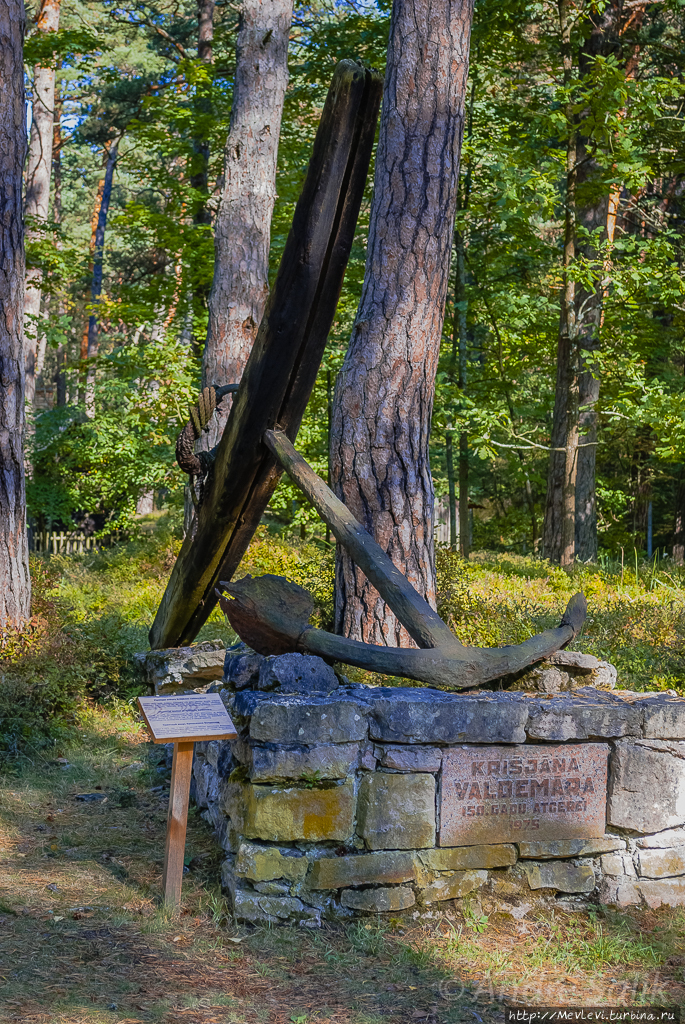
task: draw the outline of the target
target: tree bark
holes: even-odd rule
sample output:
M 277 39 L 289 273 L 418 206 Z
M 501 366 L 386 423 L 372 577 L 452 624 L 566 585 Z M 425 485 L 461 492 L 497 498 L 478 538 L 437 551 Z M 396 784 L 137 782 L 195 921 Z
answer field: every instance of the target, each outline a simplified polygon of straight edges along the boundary
M 580 368 L 579 387 L 579 442 L 576 485 L 576 556 L 583 561 L 596 561 L 598 549 L 596 499 L 596 475 L 597 407 L 601 382 L 584 363 Z M 596 231 L 600 230 L 600 243 L 614 238 L 610 223 L 611 198 L 608 192 L 597 199 L 586 199 L 582 192 L 587 185 L 591 187 L 602 172 L 592 154 L 592 145 L 585 136 L 581 119 L 578 141 L 578 222 L 593 236 L 593 240 L 579 246 L 579 253 L 589 260 L 597 259 Z M 599 56 L 606 58 L 619 50 L 619 30 L 620 12 L 617 0 L 612 0 L 601 13 L 593 14 L 592 32 L 579 51 L 579 67 L 581 80 L 591 73 L 594 60 Z M 602 313 L 603 283 L 600 277 L 591 291 L 578 286 L 576 300 L 578 316 L 579 348 L 590 353 L 599 349 Z M 632 73 L 627 65 L 626 77 Z
M 26 126 L 23 51 L 25 20 L 23 0 L 0 0 L 0 79 L 3 91 L 0 107 L 0 629 L 18 628 L 29 618 L 31 593 L 28 560 L 23 442 L 24 436 L 25 361 L 23 319 L 24 307 L 25 273 L 22 198 L 22 177 L 26 146 L 25 134 Z
M 113 141 L 106 152 L 106 164 L 94 240 L 92 284 L 91 282 L 91 305 L 92 309 L 88 322 L 86 357 L 88 361 L 85 396 L 85 414 L 91 419 L 95 414 L 95 379 L 96 373 L 95 360 L 99 350 L 98 321 L 95 307 L 99 300 L 102 290 L 105 233 L 113 183 L 114 172 L 117 159 L 117 144 Z
M 576 287 L 572 271 L 576 256 L 576 204 L 577 136 L 573 103 L 569 100 L 566 110 L 567 127 L 565 216 L 562 285 L 560 296 L 560 321 L 557 350 L 557 370 L 554 413 L 548 474 L 543 545 L 545 557 L 569 569 L 573 566 L 575 558 L 575 519 L 578 440 L 579 376 L 576 313 Z M 574 10 L 571 0 L 558 0 L 559 20 L 565 87 L 570 88 L 574 64 L 571 36 L 574 22 Z
M 230 127 L 225 152 L 224 186 L 215 226 L 215 257 L 214 278 L 209 300 L 209 324 L 203 359 L 203 386 L 233 383 L 240 380 L 262 318 L 268 293 L 268 264 L 271 219 L 274 205 L 277 156 L 284 97 L 288 80 L 287 55 L 293 0 L 243 0 L 236 49 L 236 66 Z M 207 450 L 217 444 L 223 432 L 231 403 L 226 399 L 200 443 Z
M 435 586 L 433 523 L 433 494 L 428 447 L 435 378 L 448 281 L 457 192 L 472 13 L 472 0 L 394 0 L 363 290 L 348 353 L 338 379 L 334 403 L 331 448 L 333 489 L 422 595 L 434 606 Z M 410 637 L 345 552 L 338 548 L 336 563 L 336 633 L 372 643 L 412 646 Z
M 674 564 L 681 566 L 685 565 L 685 467 L 681 467 L 678 477 L 676 489 L 675 502 L 675 515 L 673 541 L 673 558 Z
M 211 214 L 206 205 L 206 198 L 208 194 L 208 173 L 210 153 L 208 137 L 200 132 L 193 141 L 194 159 L 194 170 L 189 182 L 203 197 L 194 212 L 193 219 L 195 224 L 211 225 Z M 198 20 L 198 59 L 209 65 L 213 60 L 213 36 L 215 0 L 197 0 Z M 211 102 L 209 97 L 202 94 L 203 83 L 198 86 L 201 95 L 196 99 L 196 109 L 199 117 L 211 114 Z
M 54 121 L 55 68 L 36 65 L 34 69 L 34 82 L 32 100 L 32 114 L 26 182 L 26 191 L 24 211 L 28 224 L 29 237 L 39 237 L 43 225 L 48 221 Z M 27 272 L 24 304 L 26 348 L 26 398 L 31 406 L 34 401 L 37 372 L 36 363 L 39 330 L 37 320 L 41 307 L 42 270 L 36 266 Z M 58 30 L 61 0 L 42 0 L 37 21 L 37 30 L 41 32 L 54 32 Z

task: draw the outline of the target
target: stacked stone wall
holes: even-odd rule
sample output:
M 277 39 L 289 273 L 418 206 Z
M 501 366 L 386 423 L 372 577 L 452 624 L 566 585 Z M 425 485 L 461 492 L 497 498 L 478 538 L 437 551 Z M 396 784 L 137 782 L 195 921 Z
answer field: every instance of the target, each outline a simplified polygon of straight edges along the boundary
M 670 694 L 613 693 L 583 686 L 558 694 L 501 691 L 455 694 L 420 688 L 364 687 L 342 680 L 320 659 L 296 654 L 267 658 L 242 650 L 227 652 L 223 682 L 215 684 L 240 734 L 236 741 L 196 744 L 194 797 L 215 829 L 226 855 L 221 876 L 238 920 L 274 923 L 288 921 L 315 927 L 324 918 L 347 918 L 363 914 L 421 912 L 470 894 L 499 900 L 516 918 L 541 898 L 598 901 L 612 905 L 685 906 L 685 701 Z M 456 749 L 502 746 L 512 763 L 534 745 L 605 744 L 608 767 L 606 817 L 599 834 L 571 837 L 559 812 L 561 838 L 537 842 L 531 832 L 533 821 L 522 821 L 520 839 L 508 820 L 506 841 L 461 845 L 440 829 L 444 755 Z M 502 805 L 503 812 L 516 814 L 516 803 Z

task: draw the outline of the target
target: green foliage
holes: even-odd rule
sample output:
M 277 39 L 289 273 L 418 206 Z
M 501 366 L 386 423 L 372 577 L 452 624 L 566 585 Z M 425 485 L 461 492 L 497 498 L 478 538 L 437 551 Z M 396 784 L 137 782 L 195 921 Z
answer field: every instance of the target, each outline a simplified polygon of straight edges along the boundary
M 35 472 L 27 487 L 28 510 L 45 521 L 67 523 L 85 513 L 100 515 L 103 530 L 130 526 L 136 513 L 136 503 L 141 493 L 154 488 L 180 492 L 184 479 L 173 458 L 175 440 L 187 418 L 187 405 L 196 398 L 199 373 L 197 361 L 189 349 L 178 342 L 165 339 L 161 342 L 123 346 L 102 357 L 95 390 L 96 414 L 91 420 L 78 405 L 58 406 L 38 416 L 31 452 Z

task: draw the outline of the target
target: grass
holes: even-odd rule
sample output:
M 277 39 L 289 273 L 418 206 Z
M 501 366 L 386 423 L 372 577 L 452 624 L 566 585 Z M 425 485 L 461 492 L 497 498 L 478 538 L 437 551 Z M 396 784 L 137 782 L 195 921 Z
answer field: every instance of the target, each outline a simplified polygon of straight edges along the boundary
M 121 702 L 81 709 L 78 730 L 49 751 L 14 759 L 12 772 L 0 775 L 0 1021 L 42 1024 L 292 1024 L 455 1024 L 462 1021 L 501 1024 L 506 1003 L 550 1005 L 681 1005 L 685 999 L 685 913 L 671 910 L 584 914 L 543 908 L 515 921 L 504 905 L 483 891 L 474 899 L 444 903 L 422 918 L 407 915 L 326 925 L 322 930 L 236 926 L 217 883 L 221 854 L 206 823 L 191 809 L 186 851 L 193 868 L 184 876 L 182 915 L 170 920 L 160 902 L 169 774 L 159 750 L 148 743 L 128 704 Z M 102 793 L 107 802 L 89 803 L 74 799 L 81 793 Z

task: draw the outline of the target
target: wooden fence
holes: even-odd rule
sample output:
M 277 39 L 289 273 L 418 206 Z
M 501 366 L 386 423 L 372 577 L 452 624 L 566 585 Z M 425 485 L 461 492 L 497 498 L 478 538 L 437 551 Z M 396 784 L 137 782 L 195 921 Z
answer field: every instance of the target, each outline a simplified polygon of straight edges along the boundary
M 76 554 L 81 554 L 111 545 L 119 539 L 118 533 L 112 534 L 102 538 L 97 538 L 82 531 L 59 532 L 55 531 L 37 531 L 29 528 L 29 548 L 32 552 L 52 555 L 61 554 L 71 555 Z

